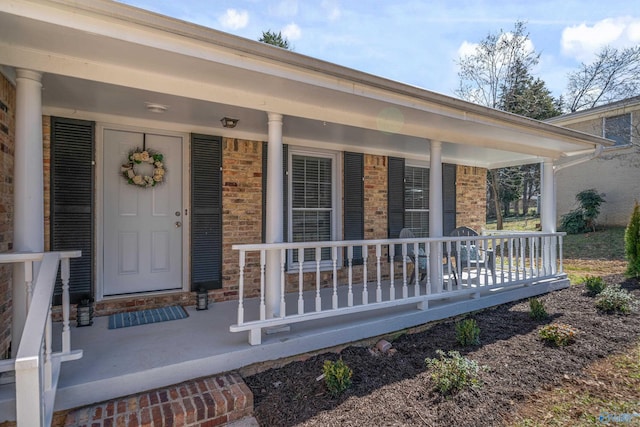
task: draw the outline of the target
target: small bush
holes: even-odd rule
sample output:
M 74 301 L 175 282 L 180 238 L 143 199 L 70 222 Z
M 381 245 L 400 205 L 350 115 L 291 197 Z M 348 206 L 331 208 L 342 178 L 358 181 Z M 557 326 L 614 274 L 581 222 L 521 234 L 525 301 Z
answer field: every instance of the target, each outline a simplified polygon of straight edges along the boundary
M 577 234 L 585 232 L 587 229 L 582 210 L 578 209 L 569 212 L 561 217 L 560 226 L 560 230 L 564 231 L 568 234 Z
M 335 397 L 339 395 L 351 386 L 351 378 L 354 372 L 343 362 L 342 358 L 337 361 L 333 362 L 328 360 L 324 362 L 323 371 L 325 383 L 331 395 Z
M 553 343 L 557 346 L 566 346 L 570 344 L 574 341 L 577 330 L 570 326 L 570 325 L 558 323 L 553 323 L 543 327 L 539 332 L 540 339 Z
M 601 293 L 605 289 L 606 285 L 604 281 L 601 277 L 593 276 L 587 276 L 584 280 L 584 284 L 587 291 L 590 295 L 595 296 Z
M 604 312 L 611 313 L 615 313 L 628 314 L 636 307 L 637 303 L 636 298 L 627 291 L 621 288 L 619 284 L 615 284 L 606 287 L 600 294 L 596 300 L 595 304 L 598 309 Z
M 480 333 L 480 329 L 474 319 L 466 319 L 456 324 L 456 339 L 459 344 L 463 346 L 477 345 L 481 343 L 479 337 Z
M 444 395 L 468 387 L 477 387 L 481 385 L 479 378 L 479 373 L 480 367 L 476 362 L 461 356 L 457 351 L 449 351 L 447 355 L 443 350 L 435 350 L 439 357 L 438 359 L 425 358 L 426 367 L 431 370 L 431 378 L 435 381 L 437 390 Z
M 529 315 L 532 319 L 537 320 L 542 320 L 548 318 L 548 314 L 542 302 L 536 298 L 531 298 L 529 301 L 530 310 Z
M 640 278 L 640 204 L 636 201 L 629 223 L 625 231 L 625 253 L 628 263 L 626 273 L 627 276 L 633 278 Z
M 600 212 L 600 205 L 605 202 L 602 194 L 598 194 L 595 189 L 589 189 L 581 192 L 576 195 L 576 201 L 580 204 L 578 208 L 561 217 L 560 229 L 570 234 L 576 234 L 596 230 L 596 219 Z

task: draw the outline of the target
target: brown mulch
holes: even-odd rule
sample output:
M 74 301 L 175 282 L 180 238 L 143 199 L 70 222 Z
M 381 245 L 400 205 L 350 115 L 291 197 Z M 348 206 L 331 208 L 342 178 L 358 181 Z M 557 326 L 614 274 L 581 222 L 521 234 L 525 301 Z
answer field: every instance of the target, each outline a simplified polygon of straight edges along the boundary
M 394 351 L 384 355 L 365 347 L 349 346 L 339 354 L 327 353 L 248 377 L 244 379 L 254 394 L 255 415 L 261 426 L 379 426 L 383 425 L 468 426 L 504 425 L 514 411 L 533 394 L 559 385 L 568 378 L 578 378 L 585 367 L 604 357 L 630 349 L 640 339 L 640 313 L 636 312 L 626 316 L 599 313 L 594 307 L 593 298 L 586 295 L 582 285 L 575 286 L 540 297 L 550 315 L 549 320 L 539 321 L 530 320 L 528 301 L 515 302 L 471 314 L 481 329 L 481 346 L 461 348 L 455 340 L 455 322 L 451 320 L 439 323 L 422 332 L 402 335 L 392 342 Z M 424 361 L 426 357 L 435 358 L 437 349 L 456 350 L 487 368 L 481 375 L 483 385 L 479 388 L 465 390 L 444 398 L 435 391 Z M 336 399 L 329 394 L 323 381 L 317 381 L 325 360 L 336 360 L 340 357 L 353 369 L 352 386 Z M 560 322 L 571 325 L 579 331 L 576 342 L 564 348 L 555 348 L 540 341 L 537 333 L 542 324 Z M 636 296 L 640 298 L 640 284 L 635 280 L 624 280 L 623 275 L 611 275 L 604 278 L 607 283 L 621 283 Z

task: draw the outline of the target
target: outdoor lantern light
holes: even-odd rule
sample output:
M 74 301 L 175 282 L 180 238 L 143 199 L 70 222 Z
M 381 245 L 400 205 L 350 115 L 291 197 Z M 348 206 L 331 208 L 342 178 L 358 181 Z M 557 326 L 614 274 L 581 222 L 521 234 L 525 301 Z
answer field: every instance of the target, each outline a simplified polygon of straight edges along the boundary
M 196 310 L 207 310 L 208 308 L 208 291 L 202 288 L 200 288 L 197 292 L 197 299 Z
M 92 325 L 93 313 L 93 309 L 92 302 L 90 298 L 83 298 L 77 306 L 77 314 L 76 318 L 77 322 L 77 327 L 81 327 L 88 326 Z
M 236 119 L 227 117 L 223 117 L 221 120 L 223 127 L 228 128 L 235 128 L 239 120 L 240 119 Z

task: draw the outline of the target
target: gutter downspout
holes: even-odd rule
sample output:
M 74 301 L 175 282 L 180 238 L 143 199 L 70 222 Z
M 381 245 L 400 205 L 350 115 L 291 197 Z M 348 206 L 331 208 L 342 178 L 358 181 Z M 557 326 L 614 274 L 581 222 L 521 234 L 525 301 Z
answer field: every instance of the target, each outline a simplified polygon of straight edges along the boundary
M 602 153 L 604 149 L 604 145 L 598 143 L 594 151 L 591 155 L 586 156 L 575 159 L 559 165 L 554 165 L 553 169 L 555 173 L 565 168 L 575 166 L 594 159 L 599 157 Z

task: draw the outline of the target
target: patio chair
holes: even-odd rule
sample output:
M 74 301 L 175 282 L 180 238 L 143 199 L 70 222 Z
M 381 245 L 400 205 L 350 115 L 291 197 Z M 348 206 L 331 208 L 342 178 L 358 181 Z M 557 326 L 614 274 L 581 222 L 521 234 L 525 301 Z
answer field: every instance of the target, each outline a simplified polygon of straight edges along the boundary
M 420 278 L 420 283 L 426 278 L 427 270 L 427 259 L 426 254 L 424 249 L 420 247 L 418 253 L 418 261 L 417 263 L 414 251 L 414 244 L 407 244 L 407 255 L 411 262 L 414 266 L 414 269 L 411 274 L 409 284 L 413 284 L 415 279 L 415 268 L 419 268 Z M 399 234 L 399 238 L 403 239 L 416 238 L 415 234 L 408 228 L 403 228 Z
M 487 249 L 480 245 L 477 245 L 475 240 L 470 239 L 462 242 L 458 247 L 460 260 L 456 259 L 456 270 L 459 265 L 461 274 L 465 268 L 476 269 L 478 273 L 484 268 L 490 272 L 493 282 L 496 283 L 495 262 L 495 255 L 493 249 Z M 468 227 L 463 226 L 455 229 L 449 235 L 453 237 L 468 236 L 480 236 L 476 231 Z M 454 250 L 454 257 L 458 258 L 458 253 Z

